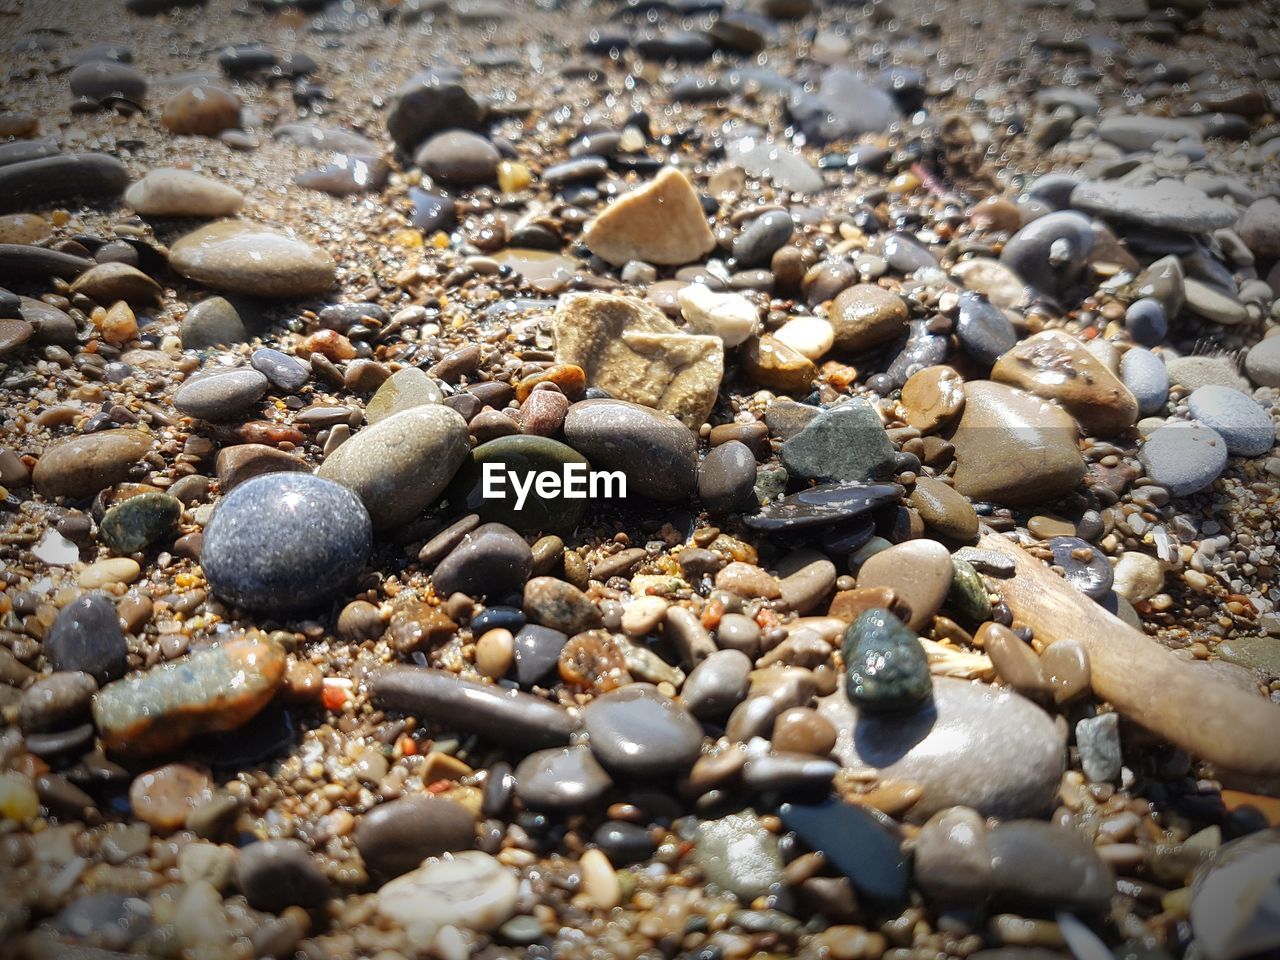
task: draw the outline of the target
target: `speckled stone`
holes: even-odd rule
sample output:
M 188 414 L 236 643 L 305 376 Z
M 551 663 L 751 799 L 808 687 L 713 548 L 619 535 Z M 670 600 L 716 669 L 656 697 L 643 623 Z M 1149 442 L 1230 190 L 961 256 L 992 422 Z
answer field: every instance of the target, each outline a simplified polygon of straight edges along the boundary
M 886 609 L 870 609 L 861 614 L 845 631 L 842 653 L 847 673 L 846 689 L 848 696 L 864 710 L 879 713 L 914 709 L 927 700 L 931 692 L 931 680 L 927 657 L 917 636 Z
M 364 567 L 372 546 L 372 523 L 361 501 L 345 487 L 322 478 L 298 473 L 274 473 L 257 477 L 236 487 L 218 505 L 204 533 L 200 562 L 214 594 L 237 606 L 274 613 L 295 611 L 340 598 L 342 588 Z
M 197 734 L 233 730 L 246 723 L 271 700 L 284 678 L 286 655 L 278 644 L 260 635 L 229 640 L 103 687 L 93 699 L 93 718 L 106 749 L 128 755 L 154 754 L 175 748 Z
M 713 820 L 705 820 L 698 824 L 698 833 L 694 851 L 694 859 L 710 884 L 732 894 L 747 903 L 758 897 L 764 897 L 771 887 L 782 880 L 783 863 L 776 835 L 765 828 L 754 811 L 746 810 Z
M 1131 347 L 1123 356 L 1121 362 L 1121 374 L 1123 382 L 1137 400 L 1140 415 L 1148 416 L 1158 413 L 1167 401 L 1170 383 L 1168 371 L 1163 360 L 1151 351 L 1141 347 Z
M 121 554 L 130 554 L 144 549 L 162 538 L 175 532 L 182 512 L 182 503 L 175 498 L 164 493 L 148 492 L 129 498 L 107 509 L 100 523 L 100 537 L 114 552 Z
M 780 453 L 782 461 L 791 475 L 820 480 L 843 482 L 864 482 L 889 476 L 894 466 L 894 449 L 875 410 L 864 400 L 853 400 L 821 412 L 800 433 L 783 443 Z

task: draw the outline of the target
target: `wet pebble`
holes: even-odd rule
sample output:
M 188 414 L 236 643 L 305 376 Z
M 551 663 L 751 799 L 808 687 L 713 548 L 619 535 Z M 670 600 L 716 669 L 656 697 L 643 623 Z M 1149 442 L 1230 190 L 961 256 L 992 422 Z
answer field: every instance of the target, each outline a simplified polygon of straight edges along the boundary
M 240 850 L 237 860 L 237 881 L 249 904 L 256 909 L 271 912 L 279 912 L 290 906 L 314 907 L 319 905 L 331 895 L 330 882 L 303 842 L 290 839 L 274 839 L 254 842 Z
M 596 698 L 583 709 L 583 724 L 590 737 L 591 749 L 607 768 L 623 775 L 645 777 L 689 768 L 698 756 L 702 741 L 702 731 L 696 720 L 680 703 L 665 696 L 650 684 L 634 683 Z
M 613 783 L 587 746 L 573 746 L 538 751 L 529 755 L 516 767 L 515 776 L 517 785 L 516 792 L 530 808 L 538 810 L 563 811 L 581 810 L 596 804 Z
M 1111 590 L 1113 579 L 1112 567 L 1103 553 L 1087 541 L 1075 536 L 1057 536 L 1049 539 L 1048 544 L 1053 556 L 1053 563 L 1064 571 L 1066 580 L 1076 589 L 1092 599 L 1101 599 Z
M 215 217 L 230 216 L 238 213 L 244 204 L 244 196 L 235 188 L 206 176 L 191 171 L 173 168 L 158 168 L 150 171 L 140 180 L 129 187 L 124 196 L 124 203 L 143 216 L 170 217 Z
M 459 592 L 475 597 L 486 596 L 500 596 L 522 590 L 533 568 L 533 555 L 526 541 L 515 531 L 501 524 L 488 523 L 465 535 L 461 543 L 438 564 L 432 574 L 437 593 L 443 597 Z
M 174 395 L 174 407 L 184 416 L 215 421 L 235 419 L 248 412 L 266 393 L 269 380 L 260 372 L 250 367 L 222 372 L 216 372 L 187 381 Z
M 467 808 L 449 798 L 427 795 L 411 795 L 379 804 L 360 817 L 354 832 L 354 841 L 366 866 L 374 875 L 385 878 L 398 876 L 416 868 L 427 858 L 468 849 L 474 844 L 474 816 Z
M 1276 428 L 1268 414 L 1249 396 L 1225 386 L 1207 385 L 1194 390 L 1187 400 L 1192 416 L 1221 436 L 1229 453 L 1241 456 L 1257 456 L 1267 453 L 1276 442 Z

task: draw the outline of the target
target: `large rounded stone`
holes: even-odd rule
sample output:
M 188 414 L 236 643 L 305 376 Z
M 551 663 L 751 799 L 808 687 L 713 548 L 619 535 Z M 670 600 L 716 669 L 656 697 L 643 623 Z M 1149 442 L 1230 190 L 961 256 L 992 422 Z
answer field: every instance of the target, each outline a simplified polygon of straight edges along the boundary
M 238 213 L 244 204 L 244 196 L 235 188 L 208 177 L 186 170 L 171 168 L 158 168 L 149 172 L 125 192 L 124 202 L 142 216 L 173 217 L 213 217 L 228 216 Z
M 425 859 L 470 848 L 474 844 L 475 818 L 467 808 L 448 798 L 425 795 L 412 795 L 378 805 L 361 817 L 354 833 L 356 846 L 370 871 L 384 878 L 398 876 L 416 868 Z
M 355 493 L 364 504 L 376 528 L 383 529 L 414 520 L 441 495 L 467 454 L 469 447 L 466 423 L 453 409 L 439 405 L 426 405 L 412 408 L 389 417 L 356 433 L 326 458 L 317 471 L 317 475 L 341 484 Z
M 266 226 L 239 220 L 226 220 L 210 224 L 180 238 L 170 249 L 170 265 L 183 276 L 216 289 L 262 297 L 288 298 L 317 295 L 331 289 L 337 276 L 333 258 L 309 244 Z
M 341 589 L 363 568 L 372 547 L 372 525 L 362 502 L 347 488 L 320 477 L 296 473 L 270 473 L 245 482 L 222 498 L 205 530 L 200 562 L 214 594 L 237 606 L 274 613 L 291 612 L 339 598 Z
M 834 753 L 851 771 L 916 782 L 924 792 L 905 817 L 919 823 L 946 807 L 963 805 L 991 817 L 1030 817 L 1048 815 L 1066 763 L 1065 737 L 1052 718 L 1036 705 L 1011 691 L 939 676 L 933 680 L 933 699 L 915 714 L 878 715 L 859 711 L 841 689 L 820 701 L 819 711 L 839 731 Z
M 446 596 L 459 592 L 476 597 L 484 596 L 499 597 L 509 593 L 521 591 L 533 568 L 533 555 L 528 543 L 514 530 L 499 523 L 486 523 L 465 535 L 461 543 L 440 562 L 431 575 L 438 595 Z
M 78 499 L 92 496 L 102 489 L 126 479 L 132 466 L 151 450 L 150 435 L 131 429 L 119 429 L 73 437 L 56 443 L 44 452 L 35 466 L 32 476 L 36 491 L 46 498 L 63 497 Z

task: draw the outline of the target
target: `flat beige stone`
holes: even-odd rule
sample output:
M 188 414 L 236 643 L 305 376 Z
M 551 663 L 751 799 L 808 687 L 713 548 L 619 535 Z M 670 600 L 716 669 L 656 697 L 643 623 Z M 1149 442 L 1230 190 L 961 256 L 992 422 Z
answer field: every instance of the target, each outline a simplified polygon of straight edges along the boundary
M 143 216 L 168 216 L 219 217 L 237 214 L 244 205 L 244 198 L 240 191 L 224 183 L 191 171 L 173 168 L 158 168 L 150 171 L 139 181 L 130 186 L 124 196 L 125 203 Z
M 691 429 L 699 429 L 715 404 L 724 370 L 724 347 L 719 336 L 684 334 L 660 311 L 645 302 L 611 294 L 581 293 L 562 297 L 553 319 L 557 362 L 579 365 L 585 371 L 588 384 L 606 389 L 614 397 L 671 413 Z
M 932 539 L 915 539 L 896 544 L 871 556 L 863 563 L 857 574 L 857 586 L 863 589 L 882 587 L 891 589 L 910 606 L 912 612 L 906 626 L 918 631 L 927 625 L 942 606 L 950 588 L 953 576 L 953 568 L 950 553 L 944 545 Z
M 663 169 L 652 181 L 616 199 L 588 225 L 583 235 L 585 243 L 593 253 L 614 265 L 622 265 L 631 260 L 640 260 L 656 265 L 682 265 L 699 260 L 715 247 L 715 241 L 693 186 L 682 172 L 669 167 Z
M 1052 403 L 1018 389 L 990 381 L 974 381 L 965 385 L 965 408 L 952 439 L 957 467 L 954 477 L 955 490 L 971 499 L 1012 505 L 1031 504 L 1054 500 L 1073 491 L 1085 474 L 1085 464 L 1077 445 L 1078 428 L 1070 415 Z
M 321 294 L 332 288 L 336 279 L 336 266 L 331 256 L 303 241 L 261 224 L 238 220 L 225 220 L 212 223 L 180 238 L 170 249 L 170 265 L 183 276 L 216 289 L 265 297 L 303 297 Z

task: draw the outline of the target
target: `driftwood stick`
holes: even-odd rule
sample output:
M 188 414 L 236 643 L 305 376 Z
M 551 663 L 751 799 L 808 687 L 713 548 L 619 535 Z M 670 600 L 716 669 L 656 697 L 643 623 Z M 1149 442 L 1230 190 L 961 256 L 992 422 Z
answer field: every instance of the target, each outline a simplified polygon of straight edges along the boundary
M 1280 777 L 1280 707 L 1260 697 L 1253 697 L 1174 656 L 1172 652 L 1112 615 L 1071 587 L 1040 561 L 1002 535 L 984 532 L 978 546 L 1004 554 L 1017 564 L 1013 578 L 993 580 L 1016 619 L 1030 626 L 1045 644 L 1069 637 L 1083 644 L 1090 658 L 1093 690 L 1126 717 L 1200 758 L 1232 772 L 1262 777 Z

